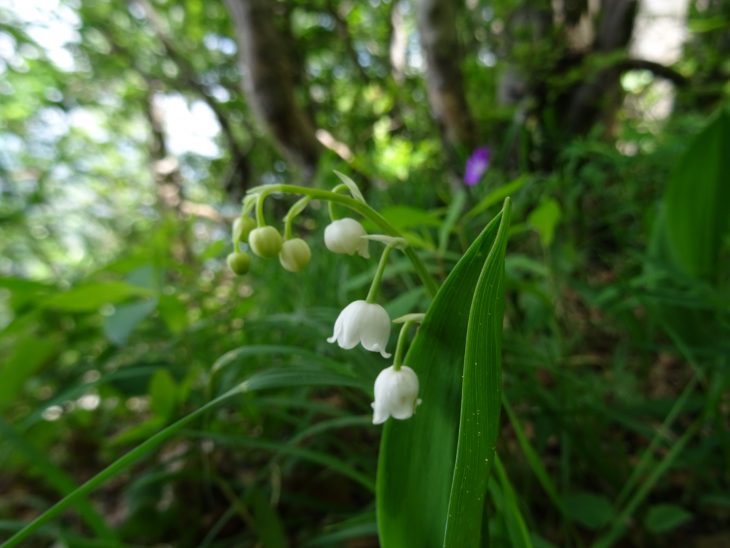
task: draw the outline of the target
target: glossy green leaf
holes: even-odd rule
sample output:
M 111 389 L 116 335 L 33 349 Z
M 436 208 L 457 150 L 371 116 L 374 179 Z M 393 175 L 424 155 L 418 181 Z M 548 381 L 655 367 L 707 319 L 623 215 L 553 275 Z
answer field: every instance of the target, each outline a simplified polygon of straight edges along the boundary
M 455 267 L 440 289 L 404 361 L 419 374 L 422 403 L 413 418 L 406 421 L 389 420 L 384 428 L 381 444 L 377 483 L 378 503 L 377 507 L 380 541 L 385 548 L 447 546 L 480 546 L 481 519 L 489 469 L 493 459 L 500 405 L 500 349 L 503 297 L 502 291 L 504 260 L 510 205 L 508 199 L 502 212 L 488 225 Z
M 690 275 L 714 281 L 720 273 L 717 269 L 722 245 L 730 227 L 730 156 L 727 151 L 730 140 L 730 112 L 726 109 L 719 112 L 707 127 L 695 137 L 673 171 L 665 197 L 665 213 L 666 233 L 669 247 L 676 262 Z

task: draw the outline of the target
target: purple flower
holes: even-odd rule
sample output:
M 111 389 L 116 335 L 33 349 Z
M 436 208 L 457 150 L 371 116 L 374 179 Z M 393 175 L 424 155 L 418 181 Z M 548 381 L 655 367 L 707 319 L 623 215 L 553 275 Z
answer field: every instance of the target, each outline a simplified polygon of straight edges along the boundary
M 481 179 L 483 175 L 487 170 L 489 166 L 491 153 L 489 147 L 485 146 L 482 146 L 475 149 L 471 156 L 467 159 L 464 177 L 464 183 L 469 186 L 475 186 Z

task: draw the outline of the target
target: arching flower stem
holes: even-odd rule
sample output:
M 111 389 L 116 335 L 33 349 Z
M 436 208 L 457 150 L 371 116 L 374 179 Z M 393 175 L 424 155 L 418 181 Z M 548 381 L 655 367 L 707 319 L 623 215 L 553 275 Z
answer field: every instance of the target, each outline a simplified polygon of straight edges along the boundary
M 390 253 L 396 244 L 391 243 L 386 245 L 381 255 L 377 269 L 372 281 L 368 294 L 366 298 L 366 302 L 373 304 L 377 296 L 382 278 Z
M 413 325 L 419 323 L 415 321 L 406 321 L 402 326 L 399 334 L 395 351 L 394 356 L 393 366 L 395 371 L 400 370 L 403 361 L 406 337 L 407 337 L 407 333 L 412 324 Z
M 256 217 L 257 227 L 260 228 L 266 226 L 265 218 L 264 213 L 264 201 L 266 196 L 263 192 L 258 195 L 256 202 Z
M 285 216 L 284 240 L 288 240 L 292 238 L 293 228 L 293 220 L 304 210 L 311 200 L 311 197 L 305 196 L 293 204 Z
M 340 218 L 335 212 L 334 208 L 334 204 L 332 201 L 328 201 L 328 211 L 331 221 L 334 221 Z M 348 190 L 348 186 L 342 183 L 335 186 L 330 192 L 337 193 Z
M 249 193 L 258 193 L 258 200 L 262 201 L 269 195 L 274 193 L 295 194 L 307 196 L 314 200 L 323 200 L 341 205 L 360 214 L 378 226 L 385 234 L 396 237 L 402 237 L 401 233 L 379 213 L 368 205 L 351 197 L 325 190 L 287 184 L 275 184 L 261 186 L 250 189 Z M 430 274 L 421 260 L 411 247 L 405 247 L 404 252 L 413 265 L 415 271 L 431 296 L 435 296 L 438 290 L 438 285 Z M 257 210 L 259 204 L 257 200 Z

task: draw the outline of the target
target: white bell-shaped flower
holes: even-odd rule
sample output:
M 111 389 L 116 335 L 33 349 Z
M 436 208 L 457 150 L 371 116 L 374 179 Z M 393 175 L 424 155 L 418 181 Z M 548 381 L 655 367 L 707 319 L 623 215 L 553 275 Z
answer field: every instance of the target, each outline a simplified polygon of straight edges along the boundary
M 383 424 L 389 416 L 401 420 L 410 418 L 414 413 L 416 408 L 422 401 L 418 399 L 419 387 L 418 375 L 409 367 L 403 364 L 397 371 L 394 365 L 382 370 L 375 381 L 374 388 L 375 401 L 371 404 L 373 409 L 373 424 Z
M 345 218 L 333 221 L 325 228 L 324 235 L 325 244 L 328 249 L 334 253 L 347 254 L 352 255 L 356 253 L 365 258 L 369 258 L 369 243 L 367 239 L 362 236 L 366 236 L 366 232 L 362 225 L 354 219 L 350 218 Z
M 391 328 L 390 317 L 384 308 L 378 304 L 368 303 L 364 300 L 357 300 L 346 306 L 339 315 L 335 323 L 333 335 L 326 340 L 331 343 L 336 342 L 341 348 L 351 349 L 360 344 L 369 351 L 379 352 L 385 359 L 391 356 L 386 350 Z

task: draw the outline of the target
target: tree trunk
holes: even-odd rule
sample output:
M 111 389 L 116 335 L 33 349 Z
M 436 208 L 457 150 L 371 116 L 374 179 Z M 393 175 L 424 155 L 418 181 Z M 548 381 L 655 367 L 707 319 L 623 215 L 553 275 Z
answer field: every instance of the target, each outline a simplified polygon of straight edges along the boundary
M 321 148 L 315 136 L 314 126 L 308 115 L 297 103 L 295 95 L 294 70 L 287 53 L 285 40 L 275 25 L 275 3 L 271 0 L 225 0 L 229 10 L 232 15 L 239 48 L 239 55 L 243 76 L 244 90 L 253 109 L 284 155 L 304 171 L 307 177 L 315 171 Z
M 476 144 L 476 134 L 475 125 L 467 103 L 461 70 L 462 55 L 459 45 L 456 24 L 457 2 L 450 0 L 418 0 L 416 6 L 421 46 L 426 60 L 428 96 L 433 115 L 436 120 L 444 140 L 446 144 L 457 149 L 464 147 L 473 148 Z

